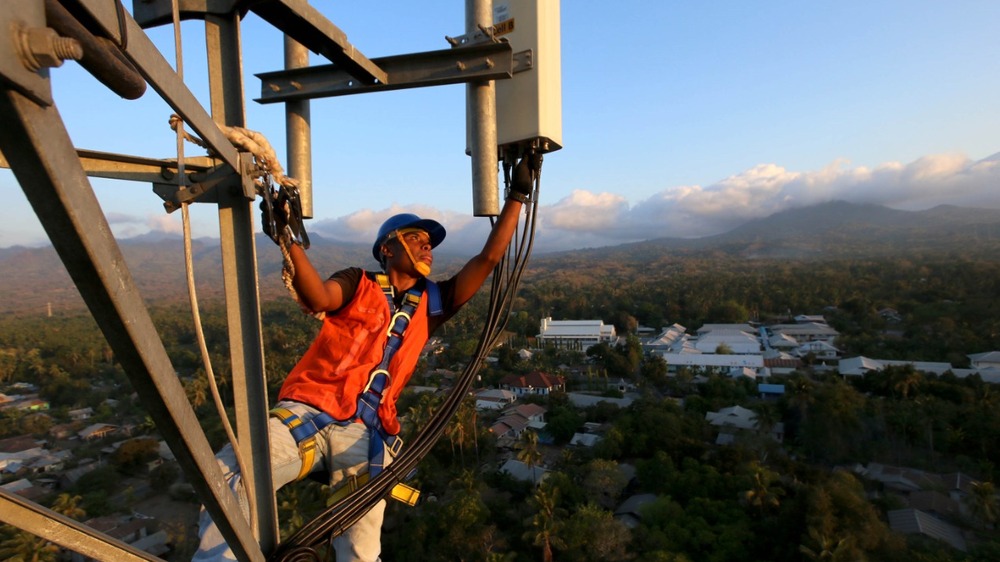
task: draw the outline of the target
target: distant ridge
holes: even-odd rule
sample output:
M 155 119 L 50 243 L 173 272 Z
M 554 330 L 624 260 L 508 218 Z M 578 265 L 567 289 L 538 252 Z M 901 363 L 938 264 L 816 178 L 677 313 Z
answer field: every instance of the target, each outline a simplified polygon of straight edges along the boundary
M 599 264 L 606 271 L 615 271 L 615 264 L 641 268 L 657 267 L 668 261 L 687 259 L 766 260 L 770 259 L 795 260 L 868 259 L 890 256 L 914 259 L 955 259 L 994 261 L 1000 258 L 1000 210 L 943 206 L 916 212 L 896 210 L 877 205 L 833 201 L 812 206 L 786 210 L 762 219 L 752 220 L 724 234 L 696 239 L 663 238 L 605 248 L 535 254 L 525 276 L 529 283 L 532 275 L 574 270 L 593 274 Z M 82 301 L 53 248 L 0 248 L 0 313 L 41 313 L 51 302 L 54 309 L 82 309 Z M 149 235 L 118 241 L 144 298 L 152 304 L 186 299 L 185 270 L 181 237 L 166 235 Z M 374 269 L 369 245 L 329 240 L 315 234 L 310 255 L 322 275 L 352 264 Z M 220 248 L 218 239 L 199 239 L 192 242 L 198 295 L 205 300 L 223 298 Z M 257 235 L 258 270 L 262 300 L 288 295 L 280 280 L 281 254 L 265 236 Z M 453 271 L 468 257 L 442 253 L 436 255 L 435 272 L 443 276 Z
M 784 210 L 765 218 L 752 220 L 726 233 L 697 239 L 661 238 L 609 247 L 539 255 L 537 261 L 589 258 L 596 259 L 614 259 L 633 262 L 663 259 L 667 256 L 684 257 L 759 259 L 868 259 L 882 256 L 941 257 L 994 260 L 1000 259 L 1000 210 L 960 207 L 945 205 L 922 211 L 901 211 L 878 205 L 833 201 L 811 206 Z

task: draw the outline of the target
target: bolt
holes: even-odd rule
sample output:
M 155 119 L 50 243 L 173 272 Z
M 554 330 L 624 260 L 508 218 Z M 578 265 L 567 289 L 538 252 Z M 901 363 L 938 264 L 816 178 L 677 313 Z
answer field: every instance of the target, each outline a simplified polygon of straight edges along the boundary
M 29 28 L 17 27 L 13 35 L 17 39 L 16 47 L 22 63 L 26 68 L 32 71 L 37 71 L 43 68 L 59 67 L 65 59 L 80 60 L 83 56 L 83 49 L 79 42 L 74 39 L 59 36 L 57 32 L 50 28 Z

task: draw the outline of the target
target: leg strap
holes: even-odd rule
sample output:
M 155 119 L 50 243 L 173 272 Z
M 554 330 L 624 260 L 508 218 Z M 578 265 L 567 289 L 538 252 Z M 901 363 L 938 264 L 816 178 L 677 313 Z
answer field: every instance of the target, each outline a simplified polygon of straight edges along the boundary
M 322 412 L 308 418 L 304 419 L 285 408 L 275 408 L 270 411 L 270 415 L 278 418 L 287 427 L 298 445 L 301 467 L 296 480 L 300 480 L 306 477 L 310 472 L 314 462 L 317 445 L 315 435 L 322 429 L 334 421 L 332 417 Z

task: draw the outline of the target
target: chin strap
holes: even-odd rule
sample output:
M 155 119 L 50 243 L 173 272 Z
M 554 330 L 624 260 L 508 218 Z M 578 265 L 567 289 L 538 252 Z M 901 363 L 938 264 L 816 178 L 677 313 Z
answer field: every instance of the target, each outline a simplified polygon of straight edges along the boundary
M 424 262 L 417 260 L 409 248 L 408 244 L 404 241 L 399 230 L 396 230 L 395 234 L 396 238 L 413 264 L 416 271 L 422 276 L 427 277 L 431 272 L 431 267 Z

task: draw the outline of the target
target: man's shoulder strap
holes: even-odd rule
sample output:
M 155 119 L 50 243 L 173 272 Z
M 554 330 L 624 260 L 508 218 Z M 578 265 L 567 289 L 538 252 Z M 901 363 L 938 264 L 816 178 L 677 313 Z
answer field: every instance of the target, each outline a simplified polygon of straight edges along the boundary
M 424 289 L 427 294 L 428 314 L 430 316 L 437 316 L 443 314 L 443 306 L 440 289 L 436 283 L 430 280 L 425 278 L 425 285 Z

